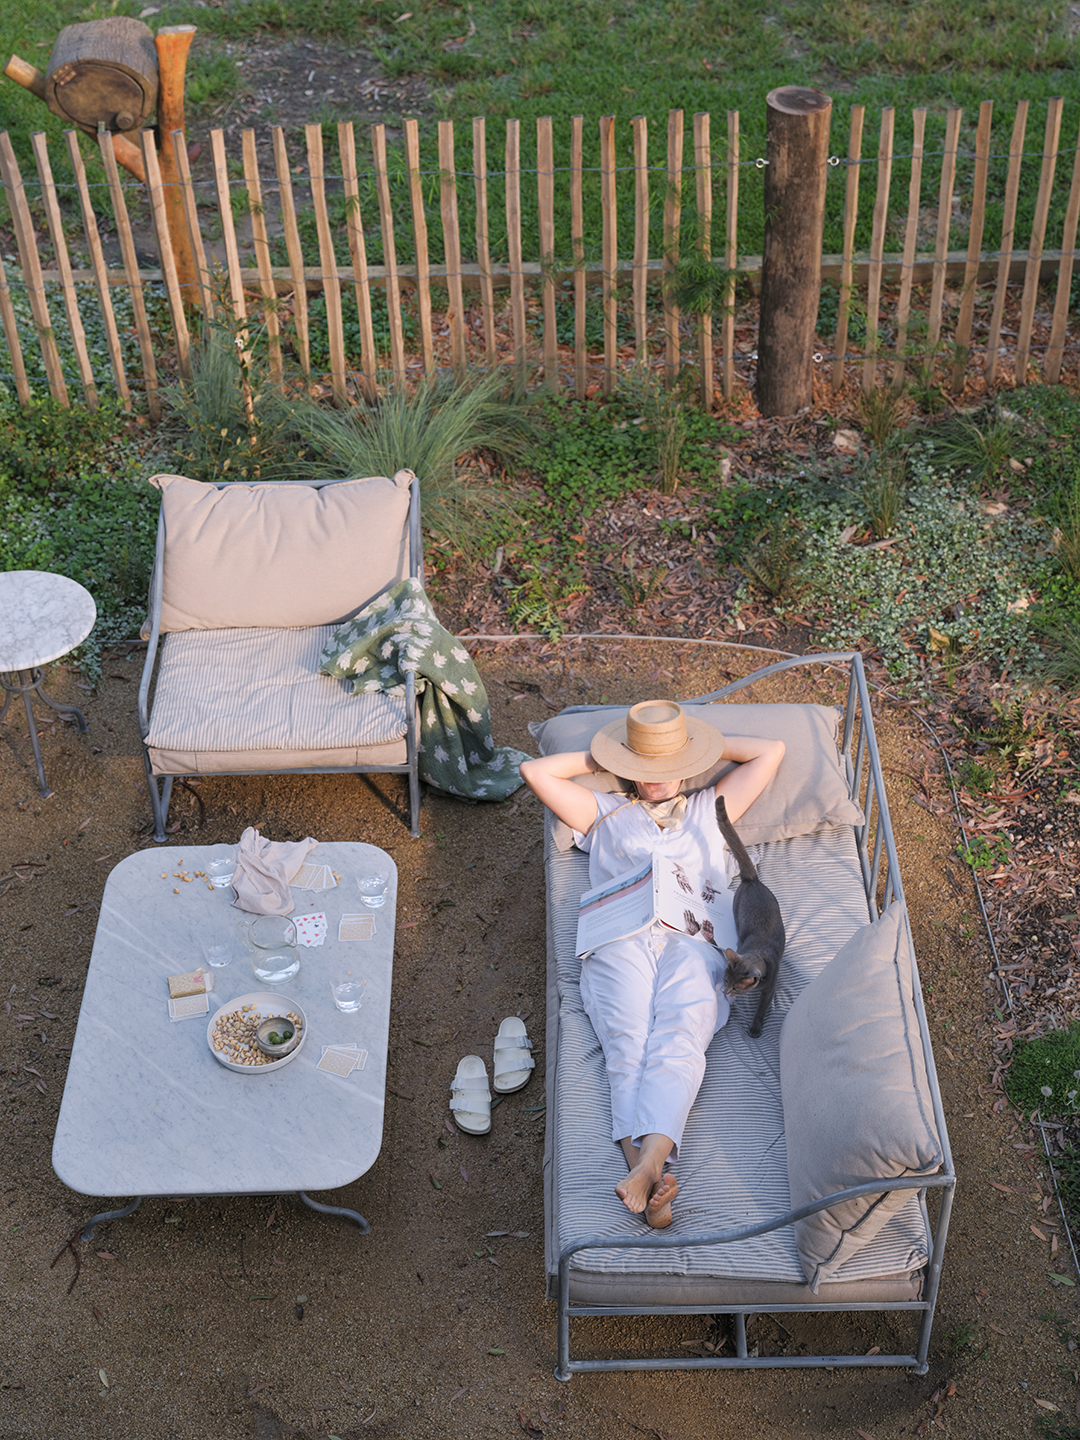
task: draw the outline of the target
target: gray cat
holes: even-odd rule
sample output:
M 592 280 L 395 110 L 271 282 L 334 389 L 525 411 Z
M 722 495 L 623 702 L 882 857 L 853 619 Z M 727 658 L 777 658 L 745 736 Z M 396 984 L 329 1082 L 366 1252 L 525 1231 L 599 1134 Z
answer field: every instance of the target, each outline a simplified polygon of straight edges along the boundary
M 715 808 L 718 828 L 739 865 L 740 883 L 735 893 L 733 907 L 737 933 L 738 951 L 728 948 L 726 952 L 728 964 L 723 985 L 728 996 L 758 990 L 758 1005 L 748 1033 L 753 1038 L 760 1037 L 765 1016 L 775 993 L 786 937 L 779 905 L 774 894 L 760 879 L 746 848 L 728 817 L 724 798 L 718 795 Z

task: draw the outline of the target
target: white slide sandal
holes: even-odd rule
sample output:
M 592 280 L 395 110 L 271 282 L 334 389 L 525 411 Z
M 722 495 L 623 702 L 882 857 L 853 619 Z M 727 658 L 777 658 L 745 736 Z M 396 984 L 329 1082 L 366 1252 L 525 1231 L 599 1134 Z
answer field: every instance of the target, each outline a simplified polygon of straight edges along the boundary
M 508 1017 L 501 1022 L 494 1044 L 494 1076 L 493 1087 L 497 1093 L 510 1093 L 525 1087 L 530 1077 L 530 1073 L 535 1066 L 535 1060 L 531 1053 L 532 1047 L 523 1021 L 516 1017 Z
M 466 1133 L 480 1135 L 487 1134 L 491 1128 L 491 1097 L 485 1063 L 479 1056 L 467 1055 L 461 1059 L 451 1086 L 451 1098 L 449 1104 L 456 1125 Z

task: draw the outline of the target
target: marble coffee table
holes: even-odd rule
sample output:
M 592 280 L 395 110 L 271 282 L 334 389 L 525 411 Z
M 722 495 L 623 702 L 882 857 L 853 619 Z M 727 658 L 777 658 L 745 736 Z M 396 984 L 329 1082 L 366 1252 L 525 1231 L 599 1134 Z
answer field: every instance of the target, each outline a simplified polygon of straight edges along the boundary
M 51 572 L 20 570 L 0 573 L 0 687 L 6 692 L 0 720 L 4 719 L 14 694 L 22 694 L 42 797 L 47 798 L 53 793 L 47 785 L 30 695 L 35 691 L 40 699 L 57 712 L 74 716 L 82 733 L 89 728 L 79 708 L 57 703 L 43 692 L 41 667 L 63 656 L 84 640 L 96 622 L 96 605 L 89 592 L 75 581 Z M 26 673 L 26 680 L 9 681 L 5 675 Z
M 320 843 L 309 858 L 331 865 L 342 877 L 336 888 L 318 893 L 294 888 L 295 915 L 325 911 L 329 928 L 322 946 L 300 949 L 301 969 L 296 979 L 274 988 L 256 980 L 236 921 L 250 918 L 232 907 L 233 889 L 209 890 L 205 881 L 184 882 L 172 872 L 191 874 L 227 847 L 173 847 L 131 854 L 113 869 L 106 884 L 53 1146 L 53 1168 L 66 1186 L 87 1196 L 137 1196 L 127 1207 L 95 1215 L 82 1233 L 89 1240 L 97 1223 L 132 1213 L 147 1197 L 296 1194 L 315 1210 L 351 1217 L 366 1234 L 370 1226 L 360 1213 L 315 1202 L 304 1192 L 334 1190 L 361 1177 L 375 1163 L 382 1141 L 397 884 L 395 864 L 385 852 L 364 843 Z M 278 1070 L 238 1074 L 220 1064 L 207 1045 L 207 1022 L 221 1005 L 242 994 L 278 989 L 285 1004 L 298 1000 L 308 1017 L 308 1038 L 295 1060 Z M 216 940 L 234 946 L 232 963 L 215 971 L 209 1015 L 175 1022 L 169 1020 L 167 976 L 196 969 L 204 943 Z M 386 905 L 374 911 L 377 934 L 370 941 L 338 942 L 340 915 L 363 911 L 354 877 L 376 866 L 390 873 Z M 340 1013 L 333 1004 L 328 975 L 335 961 L 349 957 L 367 982 L 364 1006 L 354 1014 Z M 322 1045 L 354 1042 L 369 1052 L 365 1067 L 344 1078 L 317 1070 Z

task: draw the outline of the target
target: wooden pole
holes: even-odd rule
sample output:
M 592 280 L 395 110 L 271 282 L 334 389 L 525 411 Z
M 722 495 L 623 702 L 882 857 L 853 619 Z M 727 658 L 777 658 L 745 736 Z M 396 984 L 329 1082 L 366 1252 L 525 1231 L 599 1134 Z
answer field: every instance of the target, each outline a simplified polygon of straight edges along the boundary
M 184 299 L 177 273 L 172 247 L 172 238 L 165 203 L 157 152 L 152 131 L 144 130 L 139 132 L 142 145 L 153 221 L 161 268 L 164 279 L 172 317 L 178 367 L 182 380 L 191 379 L 190 340 L 184 306 Z
M 464 303 L 461 267 L 461 253 L 455 163 L 454 128 L 452 121 L 439 121 L 438 137 L 440 172 L 440 206 L 442 219 L 448 300 L 448 319 L 451 337 L 451 363 L 458 377 L 463 377 L 466 363 Z
M 555 298 L 554 267 L 555 224 L 554 213 L 554 152 L 551 117 L 538 117 L 537 122 L 537 162 L 538 208 L 543 311 L 543 346 L 545 387 L 552 392 L 559 390 L 559 379 Z
M 877 171 L 877 181 L 868 269 L 865 359 L 863 369 L 863 389 L 866 394 L 873 389 L 876 379 L 879 338 L 879 316 L 882 279 L 884 243 L 887 224 L 892 165 L 895 110 L 891 106 L 883 107 L 880 126 Z
M 672 273 L 678 263 L 681 214 L 681 199 L 683 152 L 683 110 L 669 111 L 668 131 L 668 167 L 663 226 L 663 290 L 665 325 L 665 348 L 666 382 L 669 387 L 674 384 L 678 376 L 680 364 L 679 309 L 674 297 Z
M 776 89 L 767 96 L 766 165 L 764 186 L 765 224 L 758 351 L 757 402 L 762 415 L 790 415 L 813 404 L 813 349 L 820 292 L 820 261 L 826 184 L 831 98 L 819 90 L 792 86 Z
M 44 133 L 36 132 L 30 138 L 40 181 L 43 205 L 61 279 L 63 298 L 77 364 L 87 406 L 92 409 L 97 407 L 97 393 L 73 280 L 71 263 L 47 148 L 47 140 Z
M 353 122 L 339 122 L 338 139 L 347 209 L 347 228 L 353 268 L 354 287 L 361 341 L 361 361 L 364 389 L 368 399 L 374 401 L 377 397 L 377 355 L 375 347 L 365 240 L 360 203 Z
M 985 220 L 985 206 L 991 133 L 993 101 L 985 101 L 981 104 L 975 144 L 975 158 L 967 255 L 962 294 L 955 335 L 955 356 L 951 386 L 953 395 L 959 394 L 963 388 L 970 350 L 976 287 Z
M 633 267 L 633 305 L 635 328 L 635 361 L 638 366 L 644 368 L 648 363 L 647 320 L 647 291 L 649 248 L 649 186 L 647 150 L 648 144 L 648 121 L 644 115 L 633 118 L 635 193 L 635 234 Z
M 616 161 L 613 115 L 600 118 L 600 137 L 602 200 L 602 283 L 604 350 L 603 392 L 605 396 L 611 395 L 616 387 L 617 375 L 617 313 L 616 296 L 618 251 L 617 244 Z
M 1024 142 L 1029 105 L 1028 100 L 1020 100 L 1017 105 L 1011 140 L 1003 212 L 997 281 L 989 331 L 985 376 L 988 385 L 995 382 L 998 368 L 1000 336 L 1015 234 L 1015 224 Z
M 332 391 L 335 403 L 343 408 L 348 402 L 340 284 L 326 198 L 324 151 L 321 123 L 305 125 L 312 203 L 315 215 L 327 319 L 328 344 Z
M 230 300 L 234 319 L 238 322 L 245 320 L 247 313 L 231 199 L 231 190 L 223 131 L 215 128 L 210 134 L 215 183 L 228 273 Z M 247 341 L 246 329 L 243 334 L 245 348 Z
M 698 230 L 697 245 L 702 260 L 711 264 L 712 188 L 712 174 L 710 128 L 710 115 L 706 112 L 700 112 L 694 116 L 694 137 Z M 707 410 L 713 407 L 713 353 L 712 310 L 708 312 L 699 316 L 698 329 L 701 403 Z
M 393 216 L 387 166 L 385 124 L 371 125 L 371 134 L 383 247 L 388 317 L 391 347 L 391 363 L 395 379 L 399 384 L 405 381 L 404 344 L 400 297 L 400 284 L 397 266 Z
M 944 290 L 959 135 L 962 109 L 950 107 L 948 111 L 945 143 L 940 180 L 934 266 L 931 293 L 928 335 L 931 352 L 935 349 L 940 338 Z
M 907 221 L 905 231 L 901 281 L 897 310 L 897 328 L 896 359 L 893 375 L 893 390 L 899 392 L 903 383 L 907 357 L 906 349 L 913 279 L 913 272 L 921 199 L 921 185 L 927 108 L 920 107 L 913 110 L 913 138 Z
M 415 246 L 417 274 L 417 293 L 424 374 L 431 377 L 435 368 L 432 332 L 430 270 L 427 224 L 421 178 L 418 122 L 414 119 L 404 119 L 404 133 Z
M 255 134 L 250 128 L 242 131 L 242 151 L 245 181 L 248 191 L 253 239 L 263 298 L 263 313 L 267 336 L 269 368 L 272 380 L 280 385 L 283 379 L 283 369 L 276 287 L 273 279 L 261 178 L 258 161 Z
M 833 391 L 841 390 L 844 382 L 844 358 L 846 350 L 853 284 L 853 257 L 854 237 L 857 220 L 862 138 L 865 112 L 865 106 L 853 104 L 851 112 L 843 227 L 843 246 L 834 362 L 832 376 Z
M 1025 384 L 1039 283 L 1041 262 L 1061 129 L 1063 101 L 1059 96 L 1049 100 L 1039 185 L 1028 251 L 1024 289 L 1022 297 L 1016 355 L 1015 384 Z
M 124 410 L 131 412 L 131 397 L 125 374 L 123 359 L 96 214 L 93 209 L 77 132 L 69 129 L 65 134 L 68 152 L 78 191 L 83 222 L 98 297 L 105 328 L 106 340 L 116 388 Z
M 0 173 L 5 188 L 34 325 L 38 333 L 51 396 L 66 408 L 69 404 L 69 398 L 47 303 L 40 259 L 32 220 L 22 178 L 8 133 L 4 131 L 0 136 Z
M 476 208 L 476 237 L 486 362 L 489 367 L 495 366 L 497 358 L 494 323 L 494 292 L 491 271 L 488 218 L 486 141 L 485 121 L 483 117 L 475 117 L 472 122 L 473 140 L 474 185 Z
M 1076 245 L 1077 230 L 1080 217 L 1080 136 L 1075 153 L 1071 184 L 1064 223 L 1057 285 L 1050 337 L 1044 368 L 1044 377 L 1047 383 L 1054 384 L 1059 383 L 1065 339 Z
M 302 372 L 310 383 L 310 351 L 305 268 L 297 220 L 288 152 L 283 127 L 275 126 L 272 130 L 282 223 L 293 289 L 294 322 L 297 340 L 297 346 Z
M 99 147 L 109 189 L 116 232 L 120 245 L 125 275 L 131 298 L 135 327 L 142 361 L 148 409 L 151 420 L 155 422 L 160 418 L 160 402 L 156 366 L 150 330 L 145 308 L 142 284 L 126 202 L 118 171 L 114 148 L 110 143 L 110 137 L 102 128 L 98 134 Z
M 506 123 L 505 178 L 505 195 L 511 296 L 512 330 L 516 393 L 524 393 L 526 376 L 526 348 L 524 282 L 522 266 L 520 183 L 520 120 L 508 119 Z
M 722 326 L 722 340 L 724 357 L 723 388 L 725 400 L 729 401 L 733 398 L 735 377 L 735 320 L 737 248 L 738 182 L 740 140 L 739 135 L 739 111 L 728 111 L 727 116 L 727 178 L 725 265 L 729 276 L 724 295 L 724 312 Z
M 197 207 L 183 132 L 173 132 L 174 149 L 188 234 L 195 266 L 201 307 L 207 317 L 213 317 L 215 306 L 213 292 L 200 227 Z
M 31 399 L 31 393 L 27 377 L 12 299 L 2 258 L 0 258 L 0 320 L 2 324 L 10 355 L 17 396 L 21 404 L 28 404 Z
M 583 225 L 583 116 L 574 116 L 572 120 L 571 153 L 571 238 L 574 268 L 574 297 L 575 336 L 574 343 L 575 394 L 580 401 L 586 397 L 587 383 L 586 340 L 586 307 L 587 303 Z
M 195 305 L 200 298 L 199 281 L 190 239 L 177 159 L 174 132 L 185 130 L 184 92 L 187 57 L 197 28 L 193 25 L 164 26 L 156 33 L 154 41 L 158 59 L 158 89 L 157 110 L 158 162 L 163 190 L 164 213 L 168 225 L 177 279 L 185 305 Z

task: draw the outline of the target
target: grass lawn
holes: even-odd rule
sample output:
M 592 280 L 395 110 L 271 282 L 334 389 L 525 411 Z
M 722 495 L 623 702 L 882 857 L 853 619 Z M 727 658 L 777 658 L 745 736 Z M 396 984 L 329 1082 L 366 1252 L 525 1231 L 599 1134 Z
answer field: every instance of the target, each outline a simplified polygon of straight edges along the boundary
M 289 30 L 339 40 L 374 55 L 389 77 L 420 74 L 430 79 L 439 114 L 463 122 L 481 114 L 489 118 L 489 166 L 499 168 L 501 122 L 512 116 L 522 121 L 522 167 L 535 165 L 535 118 L 553 116 L 557 165 L 569 163 L 570 117 L 585 116 L 585 165 L 598 164 L 598 118 L 615 115 L 621 164 L 632 163 L 630 118 L 641 113 L 649 118 L 652 165 L 664 165 L 668 109 L 683 108 L 688 121 L 685 163 L 693 164 L 691 117 L 698 110 L 712 113 L 714 157 L 722 158 L 728 110 L 739 110 L 745 167 L 740 180 L 740 253 L 760 254 L 762 239 L 762 173 L 751 164 L 764 150 L 764 97 L 771 88 L 784 84 L 817 85 L 834 97 L 832 151 L 845 155 L 852 103 L 868 107 L 863 154 L 874 157 L 881 106 L 897 107 L 896 153 L 910 149 L 912 106 L 928 106 L 923 204 L 936 204 L 937 165 L 948 106 L 964 107 L 957 195 L 967 192 L 979 101 L 995 101 L 993 151 L 1006 151 L 1017 99 L 1032 101 L 1018 223 L 1019 244 L 1025 244 L 1034 208 L 1046 99 L 1059 94 L 1066 99 L 1062 146 L 1068 151 L 1080 120 L 1075 34 L 1080 22 L 1067 4 L 1026 0 L 906 0 L 855 0 L 822 4 L 812 0 L 703 0 L 695 5 L 676 0 L 491 0 L 483 7 L 414 0 L 410 11 L 389 0 L 229 0 L 209 8 L 184 0 L 166 0 L 149 24 L 195 22 L 205 43 Z M 139 0 L 83 4 L 32 0 L 6 8 L 0 22 L 0 50 L 44 67 L 61 25 L 111 14 L 139 14 Z M 0 83 L 0 129 L 8 129 L 28 166 L 30 131 L 41 128 L 59 141 L 62 125 L 43 105 L 11 82 Z M 207 43 L 193 52 L 188 99 L 199 104 L 226 93 L 237 78 L 235 62 Z M 830 170 L 824 249 L 838 253 L 845 170 Z M 986 244 L 992 248 L 999 233 L 1006 167 L 1000 159 L 990 166 Z M 1058 244 L 1070 166 L 1064 154 L 1046 244 Z M 538 252 L 532 183 L 523 187 L 526 256 Z M 569 255 L 567 181 L 556 200 L 558 254 Z M 502 196 L 496 185 L 490 198 L 493 253 L 503 259 L 506 239 L 499 231 Z M 873 173 L 866 173 L 857 247 L 869 244 Z M 587 186 L 586 230 L 599 246 L 599 185 Z M 632 245 L 632 187 L 622 182 L 621 249 Z M 906 204 L 907 166 L 900 160 L 893 170 L 894 213 Z M 434 125 L 424 124 L 422 164 L 437 173 Z M 472 161 L 466 126 L 459 129 L 457 168 L 467 171 Z M 464 185 L 460 199 L 468 259 L 472 186 Z M 356 118 L 359 106 L 323 104 L 323 119 Z M 437 186 L 432 176 L 432 243 L 439 244 Z M 658 174 L 651 189 L 658 222 L 664 187 Z M 56 143 L 52 162 L 60 182 L 68 169 Z M 369 259 L 379 260 L 379 238 L 372 233 Z M 963 241 L 962 223 L 953 233 L 953 245 Z

